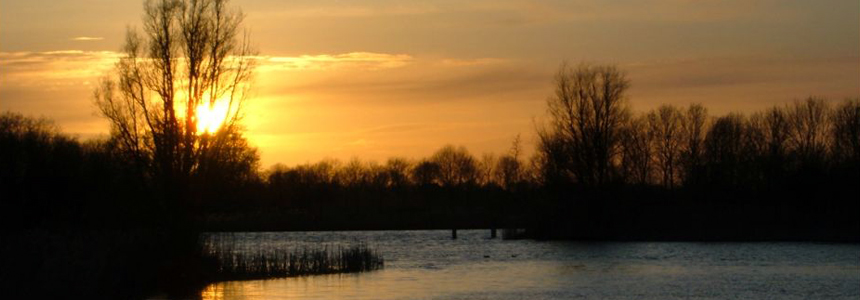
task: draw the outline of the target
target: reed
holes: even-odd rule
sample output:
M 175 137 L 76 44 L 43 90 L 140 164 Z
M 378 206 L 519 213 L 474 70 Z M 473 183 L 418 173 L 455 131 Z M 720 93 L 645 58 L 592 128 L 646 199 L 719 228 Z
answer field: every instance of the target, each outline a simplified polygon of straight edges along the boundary
M 284 249 L 240 249 L 233 243 L 219 243 L 216 248 L 210 247 L 203 255 L 214 262 L 215 267 L 212 271 L 212 279 L 216 281 L 261 279 L 324 274 L 363 272 L 384 268 L 384 261 L 381 255 L 363 243 L 346 246 L 322 245 L 318 247 L 307 246 Z

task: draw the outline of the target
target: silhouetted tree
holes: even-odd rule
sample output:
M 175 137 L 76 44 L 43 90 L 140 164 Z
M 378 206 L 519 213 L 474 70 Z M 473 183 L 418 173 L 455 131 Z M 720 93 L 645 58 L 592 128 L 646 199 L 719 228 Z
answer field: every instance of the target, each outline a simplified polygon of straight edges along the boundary
M 485 186 L 494 185 L 499 185 L 500 180 L 498 178 L 497 165 L 498 159 L 494 154 L 490 153 L 485 153 L 481 155 L 481 159 L 478 163 L 478 167 L 480 172 L 479 177 L 478 183 Z
M 203 169 L 213 169 L 202 165 L 234 159 L 228 156 L 232 152 L 222 150 L 244 145 L 237 122 L 240 116 L 254 65 L 247 35 L 239 39 L 239 29 L 243 16 L 239 11 L 228 8 L 225 0 L 160 0 L 146 2 L 143 20 L 143 35 L 132 29 L 127 30 L 123 56 L 117 64 L 114 75 L 105 78 L 95 93 L 96 103 L 102 115 L 110 121 L 112 136 L 120 150 L 144 170 L 158 177 L 171 195 L 180 192 L 189 182 L 192 175 Z M 223 124 L 214 132 L 200 127 L 201 112 L 211 110 L 215 119 L 223 119 Z M 239 142 L 231 146 L 224 145 Z
M 498 175 L 496 176 L 498 179 L 499 185 L 506 189 L 510 190 L 523 181 L 523 173 L 524 171 L 519 157 L 521 152 L 521 142 L 520 137 L 518 134 L 513 141 L 511 147 L 506 155 L 500 157 L 498 161 L 495 169 Z
M 620 147 L 621 133 L 623 125 L 629 116 L 625 95 L 629 83 L 625 74 L 614 66 L 581 64 L 575 68 L 563 62 L 555 77 L 555 94 L 547 100 L 549 119 L 548 129 L 539 131 L 540 143 L 539 149 L 546 152 L 545 159 L 552 165 L 545 169 L 554 172 L 563 177 L 569 172 L 577 183 L 589 186 L 600 186 L 609 182 L 616 170 Z
M 353 158 L 346 164 L 342 167 L 336 170 L 335 176 L 335 180 L 339 185 L 347 187 L 356 187 L 365 184 L 369 179 L 370 175 L 367 169 L 361 161 L 357 158 Z
M 465 147 L 456 148 L 451 145 L 446 145 L 432 155 L 431 159 L 439 168 L 439 180 L 442 186 L 451 187 L 475 184 L 479 175 L 476 162 L 474 158 Z
M 653 135 L 650 133 L 648 123 L 649 121 L 646 115 L 630 118 L 622 132 L 622 141 L 621 164 L 622 172 L 627 182 L 642 185 L 650 184 L 651 180 L 652 158 L 652 145 Z
M 670 189 L 674 188 L 677 178 L 681 153 L 683 144 L 682 138 L 683 136 L 682 127 L 683 117 L 679 109 L 673 106 L 664 105 L 659 107 L 656 111 L 651 111 L 648 115 L 649 132 L 651 135 L 657 168 L 662 179 L 663 186 Z
M 524 171 L 525 178 L 523 179 L 533 187 L 541 187 L 545 185 L 544 178 L 542 172 L 543 160 L 543 156 L 538 152 L 536 152 L 528 159 L 525 172 Z
M 774 107 L 763 112 L 754 113 L 749 119 L 746 131 L 746 160 L 749 164 L 750 171 L 748 172 L 751 180 L 756 180 L 756 184 L 772 185 L 781 180 L 785 173 L 787 164 L 786 149 L 790 129 L 785 110 L 780 107 Z
M 200 197 L 195 204 L 199 205 L 202 199 L 214 199 L 228 197 L 239 199 L 248 197 L 240 193 L 248 192 L 241 187 L 262 182 L 258 172 L 259 166 L 259 154 L 256 148 L 250 146 L 245 138 L 239 132 L 232 130 L 219 133 L 224 142 L 208 144 L 209 149 L 201 152 L 199 165 L 192 178 L 192 192 Z
M 571 154 L 571 149 L 570 145 L 566 143 L 561 133 L 556 131 L 550 127 L 538 127 L 537 130 L 539 141 L 536 154 L 537 158 L 535 161 L 540 163 L 538 171 L 543 183 L 551 187 L 563 186 L 575 182 L 575 176 L 572 169 L 573 164 Z
M 714 123 L 707 135 L 705 142 L 705 155 L 707 160 L 708 172 L 708 178 L 711 184 L 734 188 L 740 181 L 740 170 L 744 147 L 744 138 L 745 120 L 742 115 L 734 113 L 718 118 Z
M 425 186 L 438 185 L 442 182 L 440 181 L 441 175 L 441 169 L 439 165 L 435 162 L 430 160 L 421 160 L 412 170 L 412 179 L 414 183 L 420 186 Z
M 827 103 L 824 99 L 811 97 L 801 102 L 796 102 L 791 107 L 788 114 L 788 121 L 790 130 L 788 139 L 791 149 L 800 159 L 802 164 L 806 167 L 818 167 L 823 160 L 828 147 L 828 136 L 830 132 L 828 119 L 829 111 L 829 107 Z
M 856 164 L 860 164 L 860 98 L 855 98 L 846 100 L 836 107 L 832 114 L 832 152 L 836 161 L 849 162 Z
M 682 125 L 683 135 L 682 139 L 684 143 L 681 156 L 684 174 L 684 182 L 694 184 L 701 182 L 702 170 L 703 166 L 704 144 L 705 138 L 708 130 L 709 120 L 707 109 L 699 104 L 693 104 L 684 112 Z
M 784 109 L 777 107 L 773 107 L 765 112 L 763 119 L 762 119 L 765 131 L 763 137 L 765 141 L 768 156 L 777 163 L 781 163 L 785 160 L 787 145 L 791 128 L 790 127 L 788 121 L 788 117 Z
M 82 199 L 81 174 L 84 157 L 82 147 L 76 140 L 61 134 L 58 127 L 52 121 L 42 118 L 37 119 L 10 112 L 5 112 L 0 115 L 0 171 L 0 194 L 4 208 L 0 214 L 0 224 L 7 228 L 28 228 L 42 223 L 53 224 L 74 223 L 76 215 L 85 204 L 81 203 Z
M 411 166 L 409 161 L 403 158 L 391 158 L 387 160 L 385 167 L 385 171 L 387 174 L 388 181 L 387 186 L 390 188 L 402 188 L 410 184 L 409 177 L 409 173 Z
M 164 222 L 157 231 L 163 232 L 165 241 L 157 241 L 164 254 L 156 263 L 163 264 L 165 282 L 199 280 L 190 274 L 201 264 L 197 232 L 191 216 L 200 200 L 225 200 L 242 195 L 242 181 L 256 180 L 258 156 L 243 137 L 239 122 L 255 65 L 247 34 L 243 35 L 240 29 L 243 16 L 239 10 L 228 7 L 226 0 L 151 0 L 145 2 L 142 33 L 132 28 L 127 29 L 122 55 L 111 74 L 105 77 L 94 92 L 95 103 L 100 112 L 109 122 L 111 130 L 111 144 L 120 155 L 134 164 L 142 180 L 148 180 L 158 212 L 147 216 Z M 183 275 L 175 275 L 170 269 L 181 270 Z

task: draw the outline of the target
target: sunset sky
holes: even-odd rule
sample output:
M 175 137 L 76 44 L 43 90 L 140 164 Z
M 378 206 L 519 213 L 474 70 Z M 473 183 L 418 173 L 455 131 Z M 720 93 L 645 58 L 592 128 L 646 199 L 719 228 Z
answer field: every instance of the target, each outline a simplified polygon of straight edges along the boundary
M 290 165 L 328 158 L 347 160 L 353 157 L 380 161 L 392 156 L 418 158 L 428 155 L 445 144 L 464 145 L 474 154 L 505 151 L 516 134 L 521 133 L 527 145 L 533 145 L 535 121 L 544 116 L 546 98 L 552 93 L 552 77 L 561 61 L 611 63 L 626 71 L 633 84 L 628 95 L 634 110 L 646 111 L 663 103 L 681 105 L 701 102 L 714 114 L 754 110 L 812 95 L 838 100 L 860 96 L 860 1 L 641 0 L 591 1 L 309 1 L 232 0 L 247 15 L 244 23 L 263 59 L 255 77 L 254 89 L 245 118 L 248 138 L 260 149 L 263 167 L 279 162 Z M 108 135 L 107 123 L 96 115 L 91 94 L 99 78 L 111 70 L 123 42 L 126 26 L 141 27 L 142 1 L 80 0 L 5 0 L 0 3 L 0 110 L 52 118 L 68 133 L 84 139 Z

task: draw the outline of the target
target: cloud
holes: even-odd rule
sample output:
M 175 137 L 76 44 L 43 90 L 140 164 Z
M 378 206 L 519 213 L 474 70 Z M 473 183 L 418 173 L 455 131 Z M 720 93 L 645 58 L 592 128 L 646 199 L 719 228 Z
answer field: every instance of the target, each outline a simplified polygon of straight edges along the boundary
M 524 93 L 530 94 L 548 87 L 552 76 L 551 72 L 526 65 L 496 63 L 490 64 L 476 62 L 481 60 L 454 63 L 447 59 L 438 60 L 428 59 L 403 68 L 370 74 L 357 71 L 329 72 L 314 76 L 307 76 L 280 81 L 268 91 L 275 94 L 292 95 L 309 95 L 324 96 L 351 102 L 358 101 L 367 104 L 371 103 L 388 104 L 409 102 L 414 103 L 420 102 L 431 103 L 453 102 L 466 100 L 485 99 L 492 101 L 507 101 L 514 100 Z M 457 69 L 451 70 L 453 64 Z
M 404 54 L 393 54 L 366 52 L 349 52 L 351 53 L 335 54 L 301 55 L 292 57 L 284 56 L 263 56 L 258 58 L 261 64 L 260 71 L 284 70 L 326 70 L 346 68 L 350 69 L 373 70 L 396 68 L 404 66 L 412 62 L 414 57 Z
M 101 51 L 61 50 L 63 51 L 29 52 L 0 52 L 0 70 L 6 79 L 14 79 L 20 83 L 36 81 L 42 82 L 46 79 L 77 79 L 95 77 L 99 76 L 112 67 L 117 60 L 123 56 L 121 52 Z M 348 52 L 350 53 L 289 56 L 262 56 L 256 57 L 260 65 L 258 71 L 303 71 L 326 70 L 360 70 L 358 71 L 389 69 L 403 67 L 415 61 L 412 56 L 404 54 L 393 54 L 366 52 Z
M 92 105 L 92 90 L 99 78 L 112 68 L 116 60 L 120 57 L 119 53 L 107 51 L 91 51 L 66 50 L 62 51 L 30 52 L 0 52 L 0 109 L 19 112 L 28 115 L 45 116 L 55 120 L 66 132 L 85 137 L 92 137 L 107 132 L 106 124 L 101 119 L 94 117 L 94 109 Z
M 362 18 L 386 16 L 412 16 L 440 12 L 439 8 L 433 5 L 425 3 L 402 3 L 399 5 L 361 5 L 361 6 L 339 3 L 335 5 L 316 4 L 311 6 L 301 7 L 291 7 L 280 10 L 261 12 L 262 17 L 289 18 Z
M 104 38 L 102 37 L 95 37 L 82 36 L 78 37 L 75 37 L 70 40 L 77 41 L 97 41 L 104 40 Z
M 113 66 L 116 61 L 121 57 L 120 53 L 109 51 L 94 51 L 64 50 L 62 51 L 32 52 L 0 52 L 0 75 L 4 76 L 4 85 L 12 85 L 27 86 L 36 85 L 46 88 L 57 85 L 79 84 L 97 79 Z
M 476 59 L 444 59 L 440 62 L 446 66 L 458 67 L 469 66 L 473 66 L 488 65 L 499 64 L 508 62 L 510 61 L 506 59 L 496 58 L 478 58 Z
M 5 85 L 53 85 L 73 82 L 78 83 L 95 80 L 106 73 L 124 55 L 120 52 L 106 51 L 61 50 L 61 51 L 27 52 L 0 52 L 0 73 L 3 77 Z M 341 54 L 328 54 L 289 56 L 263 56 L 257 57 L 260 66 L 258 71 L 262 72 L 271 71 L 329 71 L 340 70 L 363 71 L 399 68 L 411 64 L 414 60 L 412 56 L 404 54 L 393 54 L 366 52 L 350 52 Z

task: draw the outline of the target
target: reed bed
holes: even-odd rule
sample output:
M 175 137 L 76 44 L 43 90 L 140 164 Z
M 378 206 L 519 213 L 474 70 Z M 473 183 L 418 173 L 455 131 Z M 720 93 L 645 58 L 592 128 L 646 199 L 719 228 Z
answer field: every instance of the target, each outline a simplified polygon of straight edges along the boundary
M 235 243 L 218 243 L 217 247 L 211 247 L 203 254 L 216 262 L 213 272 L 213 279 L 217 281 L 259 279 L 325 274 L 365 272 L 384 268 L 384 261 L 381 255 L 363 243 L 351 245 L 329 245 L 294 247 L 283 249 L 268 249 L 261 247 L 249 250 L 247 246 L 241 249 L 235 247 Z

